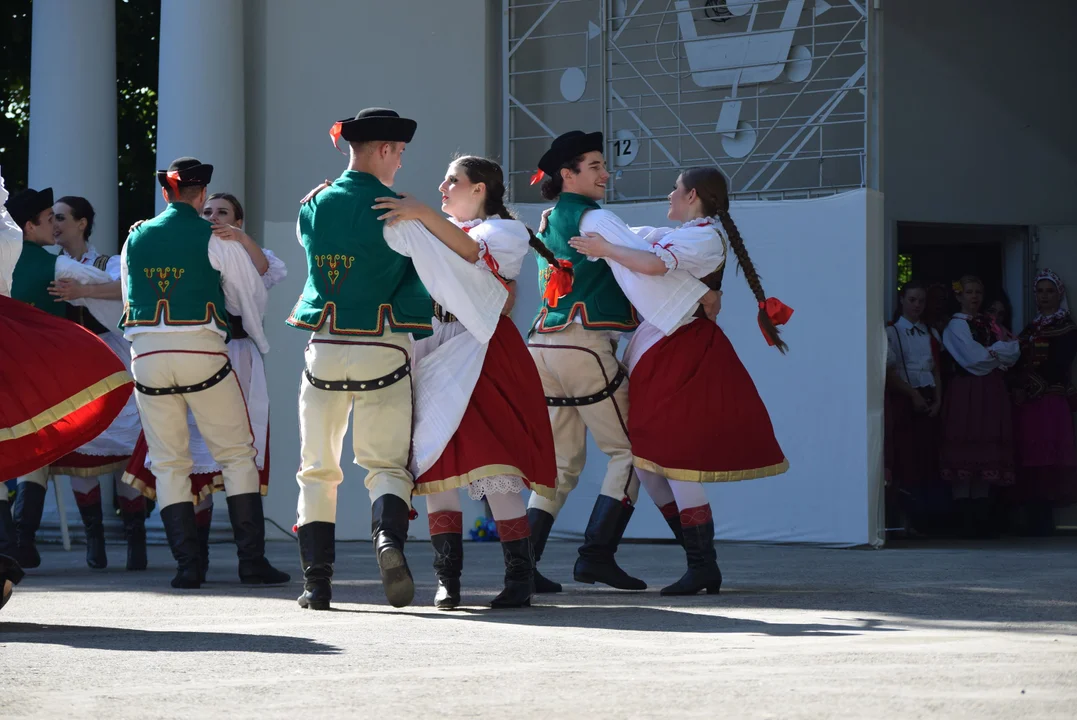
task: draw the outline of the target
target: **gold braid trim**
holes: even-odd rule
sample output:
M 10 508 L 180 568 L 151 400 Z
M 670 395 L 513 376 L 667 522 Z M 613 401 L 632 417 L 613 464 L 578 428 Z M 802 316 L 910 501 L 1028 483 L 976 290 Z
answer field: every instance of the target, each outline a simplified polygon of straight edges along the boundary
M 126 370 L 121 370 L 100 380 L 32 418 L 7 428 L 0 428 L 0 442 L 14 440 L 34 434 L 113 391 L 134 382 Z
M 665 468 L 649 460 L 634 456 L 633 465 L 637 468 L 649 471 L 671 480 L 687 482 L 734 482 L 775 476 L 786 472 L 789 468 L 788 458 L 778 464 L 760 468 L 735 471 L 701 471 L 697 470 Z

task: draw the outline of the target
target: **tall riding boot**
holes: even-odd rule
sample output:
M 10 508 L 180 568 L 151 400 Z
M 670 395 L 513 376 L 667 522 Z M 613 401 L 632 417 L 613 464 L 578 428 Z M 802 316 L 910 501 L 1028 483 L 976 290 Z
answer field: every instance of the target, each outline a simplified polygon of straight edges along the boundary
M 674 500 L 669 503 L 658 508 L 672 531 L 678 544 L 684 547 L 684 537 L 681 524 L 680 512 Z
M 304 574 L 304 591 L 298 599 L 298 604 L 303 608 L 315 610 L 329 610 L 332 593 L 331 580 L 333 573 L 335 558 L 335 523 L 323 522 L 310 522 L 298 527 L 297 531 L 302 569 Z
M 257 492 L 228 496 L 227 501 L 229 515 L 237 547 L 237 553 L 239 560 L 239 576 L 242 583 L 252 585 L 275 585 L 290 582 L 290 575 L 274 568 L 265 557 L 265 523 L 261 495 Z
M 414 582 L 404 554 L 404 546 L 407 538 L 409 521 L 409 508 L 407 502 L 395 495 L 387 494 L 378 498 L 372 505 L 372 540 L 386 597 L 393 607 L 404 607 L 411 603 L 414 597 Z
M 177 573 L 171 583 L 172 588 L 189 589 L 199 589 L 197 529 L 195 523 L 194 505 L 190 502 L 180 502 L 161 508 L 160 514 L 168 542 L 177 565 Z
M 614 555 L 634 509 L 625 503 L 604 495 L 600 495 L 597 499 L 584 534 L 584 543 L 579 549 L 579 555 L 574 568 L 574 579 L 578 582 L 592 584 L 599 582 L 618 589 L 631 590 L 646 590 L 646 582 L 630 576 L 617 565 Z
M 535 594 L 558 593 L 562 591 L 562 585 L 543 576 L 537 569 L 537 565 L 542 555 L 554 522 L 554 516 L 542 510 L 532 508 L 527 511 L 527 515 L 531 529 L 531 541 L 535 564 L 534 576 Z
M 0 503 L 0 609 L 6 604 L 11 595 L 13 586 L 20 582 L 24 574 L 18 562 L 14 556 L 17 548 L 15 541 L 15 528 L 9 504 L 6 500 Z M 6 488 L 0 487 L 0 492 L 6 492 Z
M 431 543 L 434 553 L 433 565 L 438 582 L 434 605 L 438 610 L 449 610 L 457 608 L 461 601 L 461 585 L 460 581 L 463 559 L 462 532 L 447 532 L 431 535 Z
M 199 571 L 200 581 L 205 583 L 208 574 L 209 556 L 209 540 L 211 532 L 211 524 L 212 520 L 213 506 L 211 505 L 207 508 L 196 512 L 196 522 L 199 550 Z
M 123 508 L 122 515 L 125 537 L 127 544 L 127 551 L 126 570 L 131 571 L 137 571 L 146 570 L 148 564 L 147 557 L 147 540 L 145 524 L 146 515 L 144 507 L 140 509 Z
M 534 567 L 535 563 L 528 519 L 524 517 L 497 522 L 498 532 L 501 539 L 505 565 L 504 590 L 491 601 L 491 608 L 515 608 L 529 606 L 534 589 Z
M 87 545 L 86 552 L 86 562 L 89 567 L 95 569 L 102 569 L 107 567 L 107 556 L 106 552 L 102 505 L 98 496 L 97 502 L 79 506 L 78 508 L 84 524 Z
M 716 560 L 716 550 L 714 546 L 714 526 L 709 505 L 699 508 L 692 508 L 682 512 L 682 524 L 684 520 L 684 513 L 694 514 L 697 521 L 704 511 L 706 519 L 702 524 L 686 524 L 683 528 L 684 540 L 688 569 L 681 579 L 661 590 L 660 595 L 693 595 L 704 589 L 709 594 L 718 594 L 722 583 L 722 575 Z
M 35 535 L 40 525 L 47 488 L 31 482 L 18 483 L 14 507 L 12 508 L 17 549 L 15 557 L 21 567 L 29 569 L 39 567 L 41 560 L 35 544 Z

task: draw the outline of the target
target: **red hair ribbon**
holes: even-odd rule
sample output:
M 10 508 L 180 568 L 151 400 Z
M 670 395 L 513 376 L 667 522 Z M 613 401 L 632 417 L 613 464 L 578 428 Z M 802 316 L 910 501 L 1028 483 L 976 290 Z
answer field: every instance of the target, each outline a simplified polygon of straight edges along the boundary
M 180 175 L 179 171 L 174 170 L 166 172 L 166 179 L 169 186 L 172 190 L 173 199 L 179 196 L 179 187 Z
M 775 327 L 786 324 L 793 314 L 794 310 L 786 305 L 776 298 L 772 297 L 763 302 L 759 302 L 758 307 L 764 311 L 771 322 Z M 768 345 L 773 346 L 775 344 L 764 330 L 763 333 Z M 761 322 L 760 329 L 763 330 Z
M 342 122 L 338 121 L 331 126 L 329 133 L 334 146 L 341 154 L 347 154 L 339 148 L 338 142 L 342 132 Z
M 559 299 L 571 293 L 573 284 L 573 275 L 566 269 L 572 267 L 572 263 L 564 259 L 558 259 L 558 267 L 553 268 L 542 296 L 550 308 L 556 308 Z
M 533 185 L 541 181 L 545 176 L 544 170 L 539 169 L 531 176 L 529 184 Z

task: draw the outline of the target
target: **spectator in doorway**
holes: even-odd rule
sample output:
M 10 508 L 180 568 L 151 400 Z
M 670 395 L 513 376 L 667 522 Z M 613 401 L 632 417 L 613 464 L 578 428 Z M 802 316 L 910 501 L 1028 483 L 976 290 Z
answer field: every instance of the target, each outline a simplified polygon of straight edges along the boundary
M 991 301 L 987 303 L 985 312 L 987 316 L 993 320 L 997 326 L 1003 339 L 1010 340 L 1014 339 L 1013 330 L 1013 318 L 1012 305 L 1006 293 L 1002 290 L 998 290 L 995 294 Z
M 1077 454 L 1072 413 L 1077 407 L 1077 394 L 1072 383 L 1071 368 L 1077 353 L 1077 327 L 1069 312 L 1064 286 L 1059 276 L 1046 268 L 1035 277 L 1037 316 L 1020 334 L 1021 356 L 1014 380 L 1014 401 L 1015 447 L 1018 466 L 1018 484 L 1013 491 L 1013 498 L 1023 506 L 1026 534 L 1047 535 L 1054 531 L 1053 508 L 1077 503 Z
M 954 362 L 954 377 L 947 385 L 942 416 L 943 431 L 941 457 L 942 477 L 950 483 L 966 534 L 981 537 L 994 534 L 992 488 L 1014 484 L 1012 406 L 1002 373 L 1017 363 L 1020 356 L 1019 344 L 1014 340 L 1002 340 L 997 324 L 981 311 L 984 287 L 978 276 L 964 276 L 952 286 L 961 311 L 953 315 L 943 334 L 943 343 Z
M 908 282 L 899 292 L 899 309 L 894 320 L 886 329 L 888 344 L 886 394 L 886 437 L 889 477 L 886 500 L 887 509 L 894 512 L 893 519 L 911 531 L 923 531 L 928 523 L 930 512 L 929 492 L 938 485 L 938 417 L 941 409 L 942 387 L 940 372 L 941 334 L 921 321 L 927 298 L 927 289 L 921 282 Z

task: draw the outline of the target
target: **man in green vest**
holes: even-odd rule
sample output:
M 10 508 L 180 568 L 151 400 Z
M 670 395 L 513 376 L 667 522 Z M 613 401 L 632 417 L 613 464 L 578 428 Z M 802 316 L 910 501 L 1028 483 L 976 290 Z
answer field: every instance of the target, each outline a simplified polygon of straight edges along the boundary
M 644 590 L 647 585 L 619 568 L 614 556 L 632 515 L 640 484 L 633 470 L 631 445 L 627 433 L 628 379 L 615 354 L 620 333 L 633 331 L 639 323 L 636 313 L 607 263 L 590 261 L 571 247 L 568 241 L 589 231 L 632 233 L 621 219 L 600 208 L 609 175 L 605 167 L 603 134 L 572 131 L 559 136 L 539 161 L 537 179 L 544 177 L 542 196 L 557 203 L 544 219 L 538 235 L 562 265 L 555 268 L 539 257 L 539 286 L 544 302 L 533 324 L 529 345 L 546 392 L 557 455 L 558 474 L 557 497 L 551 501 L 532 493 L 528 511 L 536 564 L 540 558 L 555 519 L 570 492 L 575 488 L 585 463 L 587 430 L 609 459 L 604 480 L 587 526 L 574 570 L 574 580 L 586 583 L 600 582 L 619 589 Z M 716 302 L 717 296 L 696 280 L 687 278 L 688 287 L 680 293 L 684 312 L 695 310 L 701 301 Z M 562 586 L 535 572 L 537 593 L 559 592 Z
M 49 252 L 45 248 L 55 244 L 53 229 L 53 189 L 47 188 L 40 191 L 28 189 L 9 198 L 4 205 L 23 234 L 22 249 L 13 272 L 11 297 L 59 317 L 69 316 L 72 306 L 65 302 L 58 301 L 50 292 L 50 285 L 59 280 L 71 280 L 78 283 L 99 284 L 109 282 L 109 276 L 101 270 Z M 40 556 L 36 548 L 35 535 L 41 521 L 50 468 L 46 466 L 18 479 L 16 499 L 12 508 L 18 559 L 23 568 L 37 568 L 40 564 Z M 74 301 L 82 305 L 86 301 Z
M 367 471 L 365 483 L 372 501 L 372 540 L 387 599 L 395 607 L 407 606 L 414 597 L 414 583 L 403 552 L 408 529 L 413 478 L 408 469 L 412 424 L 411 337 L 430 334 L 433 305 L 410 259 L 392 250 L 386 243 L 374 198 L 389 196 L 406 144 L 412 140 L 417 124 L 391 110 L 372 107 L 334 125 L 330 133 L 335 145 L 341 137 L 349 144 L 349 163 L 345 172 L 325 189 L 309 197 L 300 210 L 297 233 L 308 260 L 308 279 L 287 323 L 311 332 L 300 393 L 301 465 L 296 477 L 300 488 L 297 529 L 306 586 L 298 601 L 303 608 L 329 610 L 334 560 L 337 488 L 344 478 L 339 459 L 351 414 L 355 462 Z
M 212 235 L 211 224 L 200 216 L 213 168 L 193 158 L 181 158 L 157 174 L 168 208 L 130 233 L 121 255 L 121 286 L 125 309 L 120 324 L 132 345 L 132 370 L 136 383 L 136 398 L 157 488 L 161 517 L 177 567 L 173 588 L 199 588 L 199 547 L 190 477 L 193 463 L 189 449 L 188 408 L 214 459 L 221 465 L 232 527 L 238 549 L 240 580 L 245 584 L 280 584 L 288 581 L 290 576 L 272 567 L 265 557 L 264 517 L 252 434 L 244 398 L 224 345 L 230 336 L 226 303 L 239 308 L 265 305 L 265 287 L 242 247 Z M 262 353 L 269 350 L 260 327 L 248 329 Z

